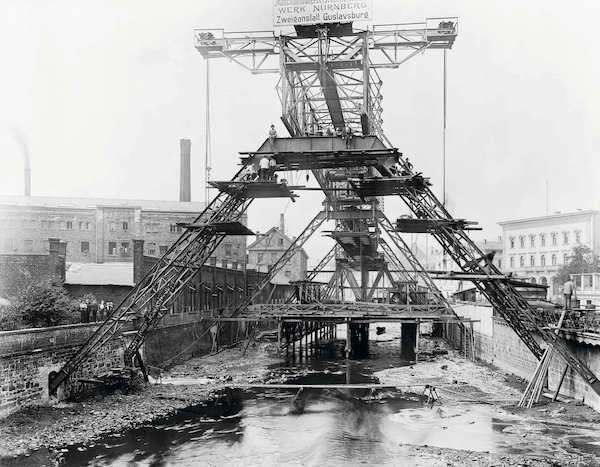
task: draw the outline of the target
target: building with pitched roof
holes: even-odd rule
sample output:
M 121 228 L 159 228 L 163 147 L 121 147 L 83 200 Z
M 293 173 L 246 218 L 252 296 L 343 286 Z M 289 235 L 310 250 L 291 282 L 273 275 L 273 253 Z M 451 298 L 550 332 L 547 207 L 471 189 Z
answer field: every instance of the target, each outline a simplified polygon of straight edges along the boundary
M 280 219 L 280 225 L 277 227 L 273 227 L 263 234 L 257 234 L 257 239 L 252 243 L 248 247 L 247 269 L 255 269 L 260 272 L 267 272 L 270 268 L 284 253 L 295 240 L 285 235 L 284 216 L 282 213 Z M 287 284 L 293 281 L 304 279 L 307 268 L 307 264 L 308 256 L 304 249 L 300 248 L 291 259 L 275 276 L 271 282 L 275 284 Z

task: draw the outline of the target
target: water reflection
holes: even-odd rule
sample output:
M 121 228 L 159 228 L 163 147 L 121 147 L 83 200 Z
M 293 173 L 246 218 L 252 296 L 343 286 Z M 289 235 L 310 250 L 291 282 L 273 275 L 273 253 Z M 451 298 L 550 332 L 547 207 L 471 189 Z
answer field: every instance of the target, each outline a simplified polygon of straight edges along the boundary
M 512 453 L 544 454 L 552 459 L 554 446 L 529 446 L 523 441 L 517 446 L 511 432 L 521 420 L 492 405 L 471 404 L 426 405 L 424 397 L 392 391 L 309 389 L 302 390 L 255 389 L 223 391 L 214 401 L 190 407 L 163 421 L 119 435 L 106 437 L 101 443 L 91 447 L 72 447 L 64 456 L 64 465 L 123 465 L 134 464 L 158 466 L 165 465 L 225 465 L 286 464 L 297 465 L 370 463 L 383 465 L 418 464 L 418 459 L 406 459 L 402 444 L 409 444 Z M 315 361 L 293 366 L 279 365 L 272 368 L 274 381 L 299 384 L 378 383 L 372 373 L 391 363 L 384 360 L 353 361 L 348 365 L 342 361 Z M 594 439 L 572 436 L 572 445 L 579 443 L 587 449 L 594 449 Z

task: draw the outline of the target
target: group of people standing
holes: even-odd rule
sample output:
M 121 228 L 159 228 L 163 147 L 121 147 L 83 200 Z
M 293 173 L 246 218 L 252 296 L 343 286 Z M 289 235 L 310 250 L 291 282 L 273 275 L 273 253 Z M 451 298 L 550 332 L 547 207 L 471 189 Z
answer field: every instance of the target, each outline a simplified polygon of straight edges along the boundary
M 106 301 L 102 300 L 98 303 L 95 299 L 81 299 L 79 305 L 81 317 L 81 322 L 85 323 L 90 322 L 103 321 L 112 312 L 114 305 L 112 301 Z

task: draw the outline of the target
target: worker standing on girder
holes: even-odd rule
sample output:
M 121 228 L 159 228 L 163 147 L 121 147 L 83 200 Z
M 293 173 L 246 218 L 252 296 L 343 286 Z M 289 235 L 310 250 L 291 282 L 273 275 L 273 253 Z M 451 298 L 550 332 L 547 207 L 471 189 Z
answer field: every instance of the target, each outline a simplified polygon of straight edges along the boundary
M 275 173 L 276 165 L 277 165 L 276 161 L 274 157 L 271 157 L 269 160 L 269 174 L 268 172 L 269 180 L 272 181 L 276 181 Z
M 572 297 L 574 290 L 574 285 L 570 278 L 564 283 L 563 287 L 564 305 L 564 306 L 566 310 L 571 310 L 572 298 Z
M 344 136 L 346 147 L 348 149 L 350 148 L 352 143 L 353 137 L 353 133 L 352 129 L 348 124 L 345 129 Z
M 262 181 L 267 181 L 268 179 L 268 175 L 270 166 L 270 162 L 268 157 L 265 155 L 260 159 L 259 164 L 259 180 Z

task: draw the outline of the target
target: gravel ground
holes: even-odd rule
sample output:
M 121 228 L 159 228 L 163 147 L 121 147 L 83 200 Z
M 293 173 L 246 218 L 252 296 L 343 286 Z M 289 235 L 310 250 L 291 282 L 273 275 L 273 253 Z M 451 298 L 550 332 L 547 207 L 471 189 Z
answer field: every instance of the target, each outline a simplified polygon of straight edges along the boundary
M 429 384 L 435 386 L 440 398 L 438 428 L 444 429 L 451 424 L 454 417 L 467 417 L 473 413 L 473 424 L 477 418 L 477 407 L 482 407 L 499 421 L 510 420 L 499 437 L 501 444 L 516 453 L 523 452 L 528 454 L 496 454 L 485 451 L 451 449 L 447 447 L 413 446 L 415 456 L 431 460 L 430 465 L 600 465 L 600 457 L 585 451 L 586 445 L 597 450 L 600 443 L 600 414 L 589 407 L 577 403 L 543 402 L 530 409 L 520 409 L 516 407 L 527 382 L 512 375 L 504 374 L 489 365 L 467 361 L 450 349 L 448 354 L 412 366 L 387 369 L 376 373 L 381 382 L 387 384 L 410 385 Z M 430 348 L 443 348 L 445 343 L 434 340 L 426 340 L 422 346 Z

